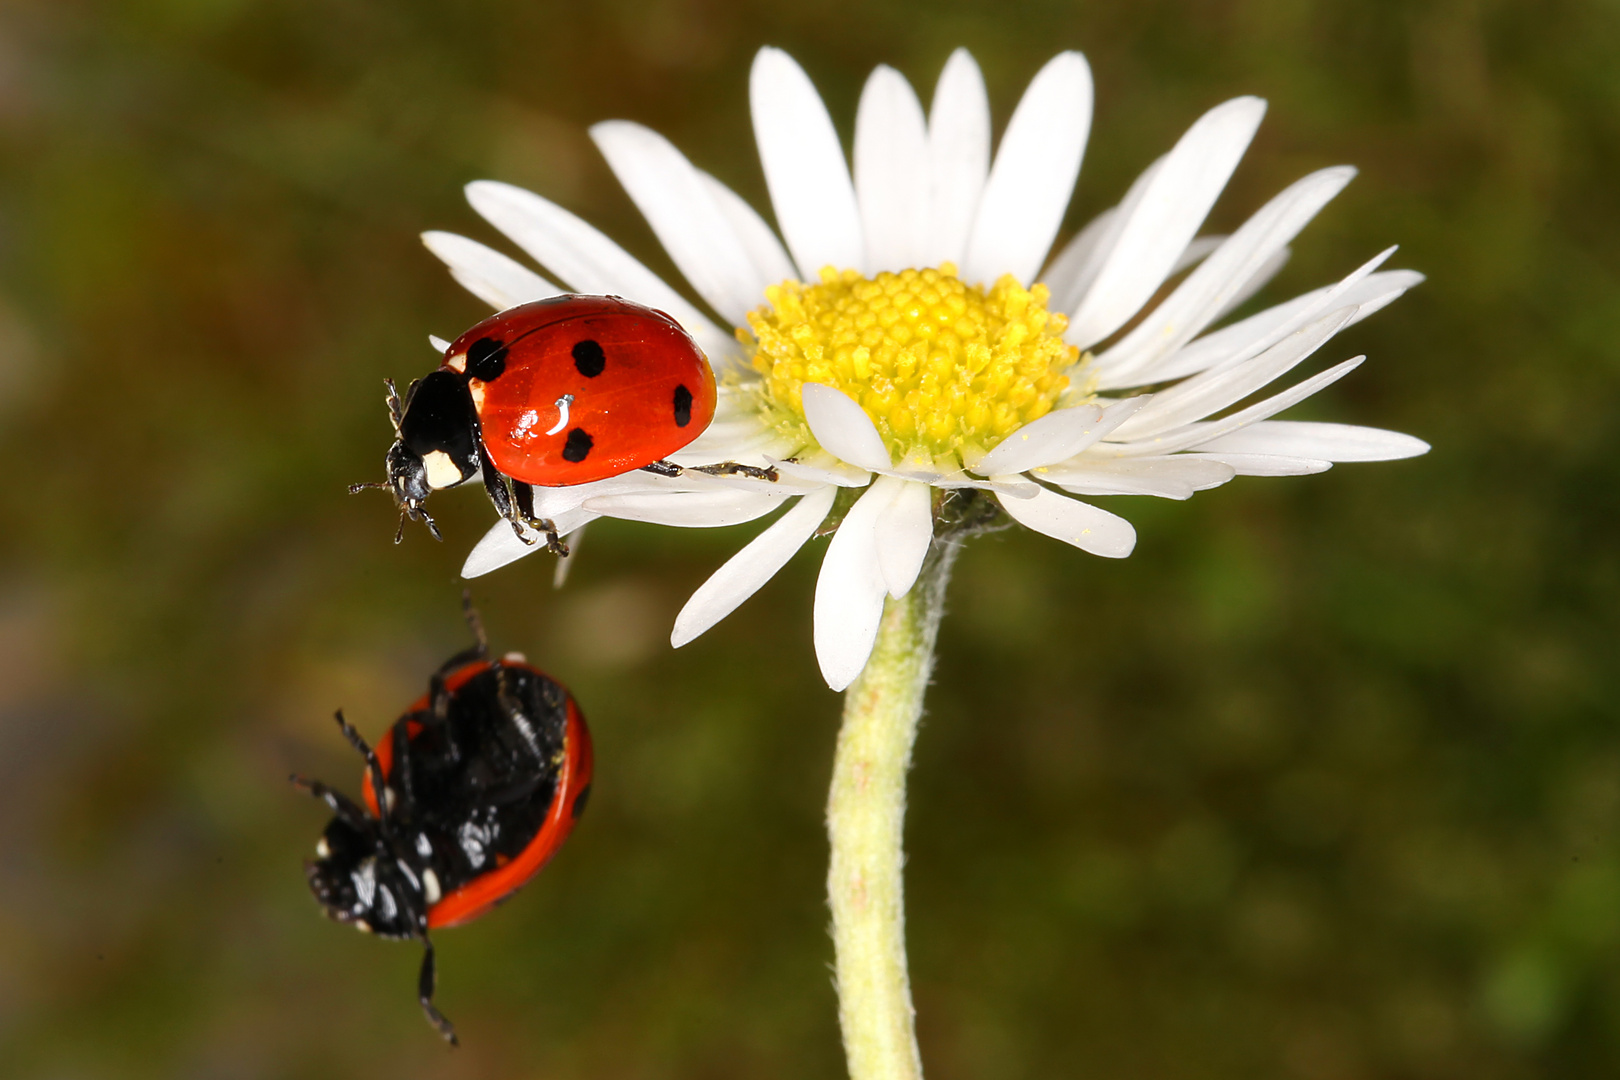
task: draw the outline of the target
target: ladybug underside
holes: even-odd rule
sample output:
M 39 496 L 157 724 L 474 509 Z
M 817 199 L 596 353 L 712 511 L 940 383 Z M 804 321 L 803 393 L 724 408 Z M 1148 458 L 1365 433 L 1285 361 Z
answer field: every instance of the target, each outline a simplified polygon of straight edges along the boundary
M 517 858 L 536 837 L 550 810 L 556 787 L 566 724 L 566 697 L 560 686 L 525 667 L 496 662 L 463 683 L 447 700 L 448 715 L 436 721 L 431 705 L 396 722 L 378 749 L 393 828 L 405 851 L 402 857 L 420 883 L 392 906 L 397 915 L 389 919 L 390 905 L 364 881 L 367 856 L 386 858 L 380 818 L 370 817 L 363 829 L 340 814 L 323 834 L 331 855 L 312 864 L 312 879 L 342 876 L 351 880 L 321 900 L 337 919 L 366 923 L 371 930 L 387 937 L 417 937 L 420 918 L 431 919 L 432 909 L 469 883 Z M 383 877 L 372 871 L 378 890 L 395 891 Z M 365 801 L 374 813 L 379 808 L 368 782 Z M 503 708 L 502 681 L 512 712 Z
M 487 661 L 480 646 L 450 660 L 433 678 L 429 694 L 392 726 L 374 753 L 338 713 L 345 736 L 368 759 L 362 802 L 356 802 L 319 782 L 293 778 L 335 811 L 306 870 L 311 889 L 329 916 L 387 938 L 420 938 L 426 947 L 418 994 L 428 1018 L 453 1043 L 453 1029 L 432 1004 L 434 969 L 429 930 L 472 920 L 511 895 L 536 873 L 566 837 L 585 802 L 590 783 L 591 751 L 583 719 L 565 688 L 518 658 Z

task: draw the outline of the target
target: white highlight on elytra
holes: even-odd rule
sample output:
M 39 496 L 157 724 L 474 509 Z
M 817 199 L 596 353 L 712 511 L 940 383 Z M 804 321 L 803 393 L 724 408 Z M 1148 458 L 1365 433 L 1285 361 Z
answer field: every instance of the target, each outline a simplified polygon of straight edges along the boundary
M 557 400 L 555 404 L 559 411 L 559 418 L 556 424 L 545 432 L 546 435 L 554 435 L 562 431 L 567 425 L 569 421 L 569 407 L 575 398 L 572 394 L 565 394 Z

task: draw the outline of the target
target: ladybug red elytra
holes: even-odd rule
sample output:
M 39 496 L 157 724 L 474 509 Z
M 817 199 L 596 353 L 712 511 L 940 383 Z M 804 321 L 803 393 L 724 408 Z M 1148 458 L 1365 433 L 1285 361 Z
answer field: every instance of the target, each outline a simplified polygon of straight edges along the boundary
M 569 487 L 644 468 L 671 477 L 685 470 L 663 459 L 694 440 L 712 421 L 716 406 L 715 380 L 705 357 L 682 327 L 665 313 L 615 296 L 562 295 L 510 308 L 474 326 L 449 345 L 440 368 L 410 385 L 402 403 L 390 379 L 387 400 L 397 437 L 385 458 L 388 480 L 352 485 L 350 490 L 389 488 L 401 510 L 399 542 L 406 517 L 424 522 L 436 539 L 441 534 L 422 505 L 432 491 L 457 486 L 481 475 L 492 503 L 525 542 L 532 542 L 522 525 L 541 531 L 554 553 L 567 554 L 551 522 L 535 516 L 533 487 Z M 774 481 L 775 470 L 725 463 L 694 470 L 717 474 L 738 473 Z
M 431 678 L 428 693 L 412 705 L 372 750 L 339 711 L 335 717 L 344 735 L 366 761 L 361 805 L 322 783 L 294 776 L 293 782 L 327 803 L 334 813 L 305 869 L 312 892 L 330 917 L 387 938 L 421 940 L 425 949 L 419 980 L 419 1000 L 431 1023 L 453 1045 L 457 1040 L 452 1026 L 434 1006 L 435 966 L 430 931 L 474 920 L 512 895 L 541 869 L 563 842 L 588 801 L 593 767 L 592 743 L 583 716 L 567 689 L 514 653 L 491 660 L 476 613 L 468 603 L 467 616 L 477 644 L 448 660 Z

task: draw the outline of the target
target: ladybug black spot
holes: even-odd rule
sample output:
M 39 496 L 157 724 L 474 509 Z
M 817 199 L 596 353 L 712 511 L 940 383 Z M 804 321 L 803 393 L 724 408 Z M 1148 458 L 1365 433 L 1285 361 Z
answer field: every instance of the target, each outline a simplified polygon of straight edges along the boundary
M 678 427 L 685 427 L 691 422 L 693 396 L 691 391 L 682 383 L 676 387 L 674 393 L 674 418 Z
M 582 428 L 576 427 L 569 432 L 562 454 L 563 458 L 569 462 L 576 463 L 582 462 L 588 455 L 594 444 L 592 437 Z
M 591 786 L 587 784 L 578 794 L 575 798 L 571 810 L 571 816 L 576 819 L 583 813 L 587 804 L 591 791 Z
M 572 349 L 572 354 L 577 370 L 587 378 L 594 378 L 600 375 L 605 368 L 605 354 L 600 344 L 592 339 L 583 339 L 575 344 Z
M 486 337 L 477 339 L 468 348 L 466 355 L 468 376 L 487 382 L 494 380 L 504 372 L 508 353 L 508 347 L 498 340 Z

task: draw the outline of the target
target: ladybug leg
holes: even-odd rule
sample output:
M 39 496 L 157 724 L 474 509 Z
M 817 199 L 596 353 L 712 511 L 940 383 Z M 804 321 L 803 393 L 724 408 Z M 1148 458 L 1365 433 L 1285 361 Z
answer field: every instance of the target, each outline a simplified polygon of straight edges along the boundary
M 733 462 L 725 462 L 712 465 L 684 468 L 665 460 L 661 460 L 642 467 L 646 471 L 662 476 L 672 478 L 677 477 L 688 471 L 717 476 L 732 475 L 739 475 L 770 482 L 774 482 L 779 479 L 779 472 L 773 467 L 760 468 Z
M 534 490 L 532 485 L 523 482 L 513 481 L 513 493 L 518 515 L 524 523 L 544 534 L 548 550 L 559 557 L 567 557 L 569 550 L 561 540 L 554 523 L 549 519 L 536 517 L 534 510 Z
M 394 755 L 391 765 L 391 778 L 398 786 L 397 803 L 392 805 L 388 809 L 400 806 L 411 808 L 416 805 L 410 743 L 406 718 L 400 718 L 392 727 L 392 743 Z M 375 777 L 373 783 L 374 790 L 378 790 Z
M 380 818 L 386 830 L 390 821 L 393 799 L 393 793 L 386 785 L 380 764 L 373 750 L 353 726 L 348 723 L 340 709 L 335 712 L 334 717 L 346 739 L 365 760 L 373 789 L 377 796 L 380 812 Z
M 390 378 L 384 378 L 386 391 L 385 400 L 396 435 L 399 435 L 404 413 L 404 409 L 394 381 Z
M 760 468 L 733 462 L 724 462 L 719 464 L 697 467 L 693 471 L 717 476 L 728 475 L 739 475 L 770 482 L 779 480 L 779 474 L 775 467 Z
M 352 826 L 362 829 L 368 826 L 370 818 L 363 810 L 346 796 L 321 782 L 293 774 L 288 778 L 292 784 L 326 803 L 336 815 Z
M 479 659 L 487 656 L 488 649 L 487 636 L 480 616 L 472 601 L 470 589 L 464 588 L 462 598 L 464 618 L 475 641 L 475 654 Z
M 436 985 L 435 955 L 433 946 L 429 938 L 424 933 L 422 937 L 425 950 L 419 977 L 419 999 L 428 1020 L 444 1039 L 453 1046 L 460 1044 L 452 1024 L 432 1003 Z
M 508 669 L 503 666 L 498 669 L 497 682 L 497 701 L 510 724 L 516 730 L 534 761 L 539 762 L 544 757 L 533 725 L 516 695 L 511 692 Z
M 478 447 L 481 475 L 487 494 L 500 516 L 510 523 L 520 539 L 529 545 L 535 542 L 523 534 L 519 520 L 516 515 L 508 480 L 505 475 L 497 470 L 485 447 L 480 440 Z

